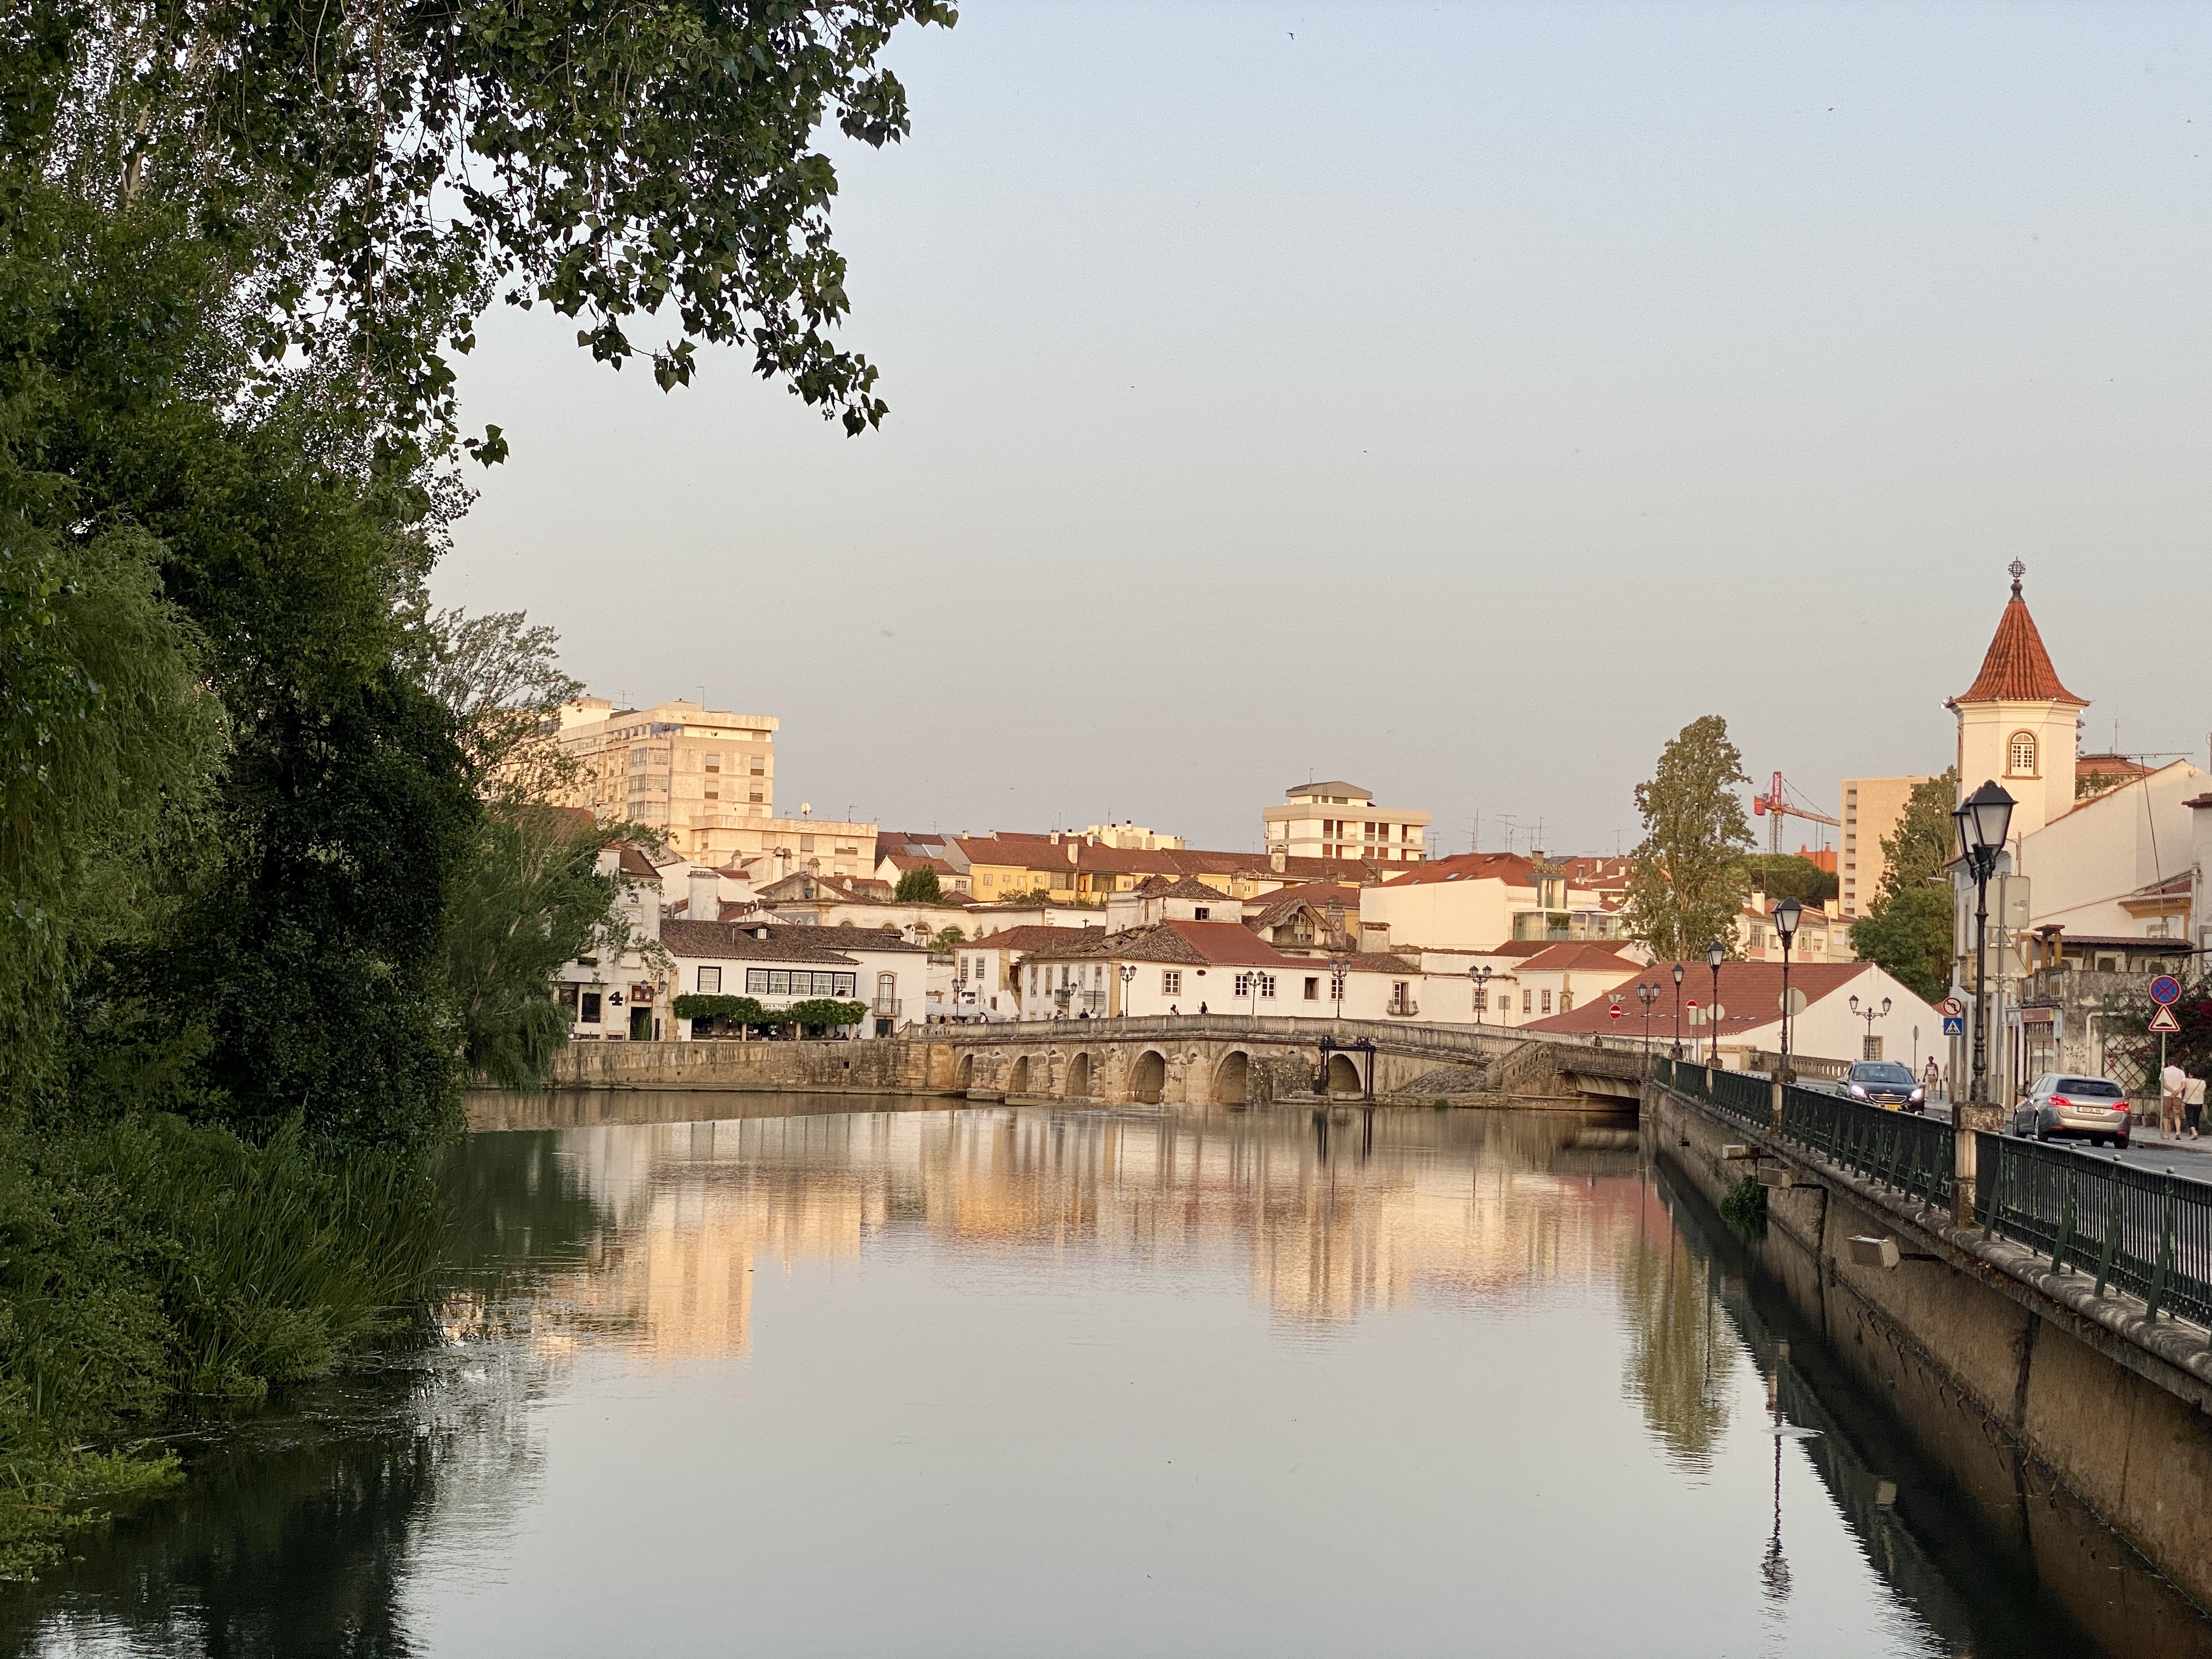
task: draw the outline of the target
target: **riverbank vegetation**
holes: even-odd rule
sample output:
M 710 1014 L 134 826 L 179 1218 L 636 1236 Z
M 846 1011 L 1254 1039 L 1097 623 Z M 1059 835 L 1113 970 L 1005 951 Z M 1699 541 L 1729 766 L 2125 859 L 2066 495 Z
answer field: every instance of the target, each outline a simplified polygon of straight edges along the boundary
M 836 174 L 811 143 L 826 111 L 851 137 L 881 145 L 905 131 L 904 93 L 874 59 L 899 20 L 952 21 L 920 0 L 730 9 L 684 0 L 614 19 L 567 0 L 244 8 L 220 0 L 33 0 L 0 16 L 0 1571 L 25 1571 L 103 1497 L 175 1478 L 153 1434 L 185 1402 L 235 1402 L 350 1362 L 421 1318 L 441 1227 L 425 1158 L 457 1129 L 465 1077 L 529 1081 L 566 1036 L 546 975 L 608 914 L 614 887 L 596 868 L 604 830 L 544 806 L 545 715 L 568 690 L 544 629 L 434 611 L 426 581 L 469 497 L 462 470 L 505 454 L 499 428 L 462 434 L 453 368 L 487 304 L 549 305 L 583 323 L 579 341 L 617 368 L 636 354 L 624 325 L 648 316 L 675 331 L 649 358 L 664 388 L 688 382 L 701 344 L 733 343 L 850 433 L 884 417 L 872 367 L 829 337 L 847 307 L 827 218 Z

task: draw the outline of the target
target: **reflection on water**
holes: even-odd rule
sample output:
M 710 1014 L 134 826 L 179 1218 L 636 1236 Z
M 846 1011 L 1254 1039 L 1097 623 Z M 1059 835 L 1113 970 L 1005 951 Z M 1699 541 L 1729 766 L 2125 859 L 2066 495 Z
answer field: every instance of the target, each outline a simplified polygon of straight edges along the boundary
M 0 1647 L 59 1654 L 1102 1653 L 1386 1652 L 2051 1654 L 2100 1651 L 1913 1455 L 1705 1215 L 1643 1164 L 1632 1131 L 1554 1118 L 1459 1113 L 851 1109 L 853 1100 L 686 1094 L 484 1100 L 447 1176 L 457 1208 L 443 1343 L 403 1370 L 307 1392 L 208 1446 L 185 1493 L 93 1538 L 82 1564 L 0 1601 Z M 2163 1652 L 2203 1652 L 2201 1626 L 2136 1572 Z

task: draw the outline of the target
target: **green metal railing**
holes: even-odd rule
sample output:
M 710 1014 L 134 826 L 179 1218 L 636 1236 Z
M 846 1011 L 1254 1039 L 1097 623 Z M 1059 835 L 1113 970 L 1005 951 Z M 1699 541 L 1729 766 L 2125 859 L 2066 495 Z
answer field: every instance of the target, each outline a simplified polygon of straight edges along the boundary
M 2124 1164 L 2112 1156 L 2055 1148 L 2028 1140 L 1984 1133 L 1978 1134 L 1977 1160 L 1985 1223 L 1991 1232 L 2051 1256 L 2055 1267 L 2095 1273 L 2098 1294 L 2114 1285 L 2143 1298 L 2152 1319 L 2162 1312 L 2212 1324 L 2212 1183 Z
M 1791 1085 L 1783 1089 L 1783 1134 L 1840 1166 L 1929 1202 L 1949 1203 L 1955 1189 L 1955 1146 L 1952 1126 L 1919 1115 L 1869 1107 L 1836 1095 Z
M 2109 1287 L 2142 1297 L 2154 1320 L 2162 1313 L 2212 1325 L 2212 1183 L 2126 1164 L 2110 1156 L 1982 1132 L 1977 1135 L 1978 1219 L 1991 1233 L 2051 1257 L 2055 1267 L 2094 1273 L 2098 1295 Z M 1948 1205 L 1955 1193 L 1955 1144 L 1953 1126 L 1912 1114 L 1882 1110 L 1823 1091 L 1787 1085 L 1783 1093 L 1781 1137 L 1840 1167 L 1929 1203 Z M 1771 1084 L 1766 1078 L 1661 1059 L 1653 1067 L 1656 1079 L 1739 1121 L 1766 1129 L 1772 1124 Z

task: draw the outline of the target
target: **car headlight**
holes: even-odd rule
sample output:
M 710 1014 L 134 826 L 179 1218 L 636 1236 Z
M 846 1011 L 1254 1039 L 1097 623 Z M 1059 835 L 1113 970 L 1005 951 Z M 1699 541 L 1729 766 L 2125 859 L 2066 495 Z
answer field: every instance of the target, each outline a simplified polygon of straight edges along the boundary
M 1908 1103 L 1924 1102 L 1924 1088 L 1917 1086 L 1911 1091 L 1908 1098 Z
M 1854 1083 L 1849 1085 L 1849 1094 L 1853 1099 L 1864 1100 L 1868 1098 L 1868 1090 L 1862 1085 Z

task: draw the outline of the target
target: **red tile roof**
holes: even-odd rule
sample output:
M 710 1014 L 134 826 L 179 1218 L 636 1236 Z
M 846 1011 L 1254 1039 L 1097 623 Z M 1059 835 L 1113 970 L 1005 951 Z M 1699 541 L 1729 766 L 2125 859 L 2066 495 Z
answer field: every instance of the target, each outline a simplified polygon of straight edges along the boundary
M 1719 1000 L 1726 1012 L 1720 1025 L 1723 1038 L 1778 1021 L 1783 969 L 1779 963 L 1729 962 L 1720 969 Z M 1629 1032 L 1641 1038 L 1644 1027 L 1642 1006 L 1632 995 L 1624 997 L 1622 1018 L 1612 1019 L 1607 998 L 1601 995 L 1564 1013 L 1523 1024 L 1516 1029 L 1525 1033 L 1558 1032 L 1583 1034 Z M 1842 991 L 1875 968 L 1869 962 L 1791 965 L 1790 988 L 1804 994 L 1808 1005 Z M 1682 990 L 1686 1042 L 1690 1028 L 1686 1006 L 1693 1000 L 1702 1006 L 1711 1000 L 1713 983 L 1711 969 L 1701 963 L 1685 976 Z M 1672 1036 L 1674 1012 L 1673 988 L 1665 969 L 1655 970 L 1664 991 L 1652 1012 L 1652 1029 L 1656 1036 L 1664 1021 L 1668 1035 Z
M 2057 702 L 2087 708 L 2087 702 L 2068 690 L 2060 681 L 2015 580 L 2012 592 L 1975 683 L 1954 702 L 1966 703 L 2002 701 Z
M 1411 868 L 1406 874 L 1390 873 L 1386 883 L 1390 888 L 1495 878 L 1514 886 L 1534 886 L 1534 866 L 1529 860 L 1518 854 L 1473 853 L 1433 860 Z
M 1025 925 L 1003 929 L 977 938 L 955 948 L 958 950 L 1008 950 L 1024 953 L 1061 947 L 1081 951 L 1105 938 L 1105 928 L 1097 926 L 1073 928 L 1035 925 Z
M 1597 945 L 1583 942 L 1551 944 L 1521 963 L 1516 972 L 1580 971 L 1586 972 L 1617 972 L 1631 975 L 1643 971 L 1643 965 Z

